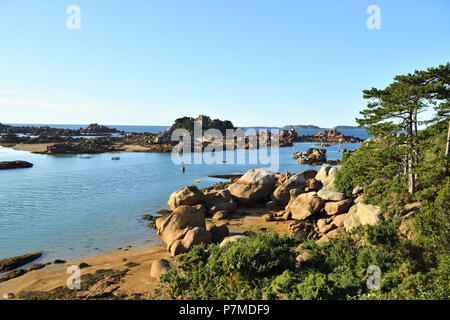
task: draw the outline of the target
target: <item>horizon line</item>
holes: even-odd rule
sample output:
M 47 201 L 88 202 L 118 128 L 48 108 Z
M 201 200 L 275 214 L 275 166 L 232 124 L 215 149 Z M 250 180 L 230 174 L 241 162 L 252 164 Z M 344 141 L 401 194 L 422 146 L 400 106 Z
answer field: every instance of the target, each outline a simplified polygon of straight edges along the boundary
M 54 126 L 59 125 L 82 126 L 87 126 L 91 124 L 96 124 L 105 126 L 109 127 L 114 126 L 123 126 L 146 127 L 171 127 L 171 125 L 159 125 L 149 124 L 145 125 L 133 124 L 104 124 L 96 122 L 92 122 L 87 124 L 73 123 L 24 123 L 0 122 L 0 124 L 15 126 L 21 125 L 22 126 L 50 125 Z M 332 129 L 336 127 L 346 127 L 361 128 L 356 125 L 337 125 L 330 127 L 323 127 L 319 125 L 307 124 L 294 124 L 296 125 L 274 126 L 260 126 L 256 125 L 250 126 L 234 126 L 237 128 L 274 128 L 283 129 L 284 127 L 301 126 L 312 126 L 317 127 L 320 129 Z

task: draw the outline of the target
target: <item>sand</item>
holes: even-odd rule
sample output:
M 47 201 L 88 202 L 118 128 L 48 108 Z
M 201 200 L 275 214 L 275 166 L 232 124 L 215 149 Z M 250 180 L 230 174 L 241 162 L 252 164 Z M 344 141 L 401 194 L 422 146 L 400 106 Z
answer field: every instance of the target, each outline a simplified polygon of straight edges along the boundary
M 123 270 L 127 268 L 126 263 L 133 262 L 140 265 L 130 268 L 129 272 L 125 275 L 120 284 L 119 292 L 131 296 L 136 293 L 141 294 L 141 298 L 147 298 L 158 284 L 158 280 L 150 277 L 150 271 L 152 262 L 157 259 L 168 259 L 173 265 L 175 258 L 171 257 L 164 244 L 162 243 L 141 248 L 130 248 L 127 250 L 122 249 L 73 261 L 60 265 L 51 265 L 46 268 L 29 272 L 22 276 L 2 283 L 0 283 L 0 300 L 5 293 L 11 292 L 17 296 L 20 291 L 49 291 L 60 286 L 65 286 L 68 278 L 67 268 L 72 265 L 78 265 L 83 262 L 92 266 L 81 269 L 81 274 L 92 273 L 100 269 L 106 269 Z M 241 234 L 246 231 L 251 230 L 257 230 L 261 228 L 274 230 L 282 234 L 287 233 L 293 221 L 274 221 L 266 222 L 260 217 L 264 214 L 269 213 L 277 213 L 277 211 L 272 211 L 265 208 L 238 208 L 230 219 L 215 221 L 216 224 L 226 224 L 230 230 L 230 234 Z
M 53 145 L 54 143 L 31 144 L 26 144 L 20 143 L 22 144 L 17 144 L 12 147 L 12 149 L 20 151 L 26 151 L 34 153 L 43 153 L 47 151 L 47 147 Z

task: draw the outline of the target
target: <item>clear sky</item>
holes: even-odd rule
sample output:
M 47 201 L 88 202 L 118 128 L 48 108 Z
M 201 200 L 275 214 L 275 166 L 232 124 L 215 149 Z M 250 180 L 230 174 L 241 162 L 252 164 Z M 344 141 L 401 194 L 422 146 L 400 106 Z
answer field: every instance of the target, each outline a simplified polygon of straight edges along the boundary
M 450 60 L 450 0 L 407 1 L 403 0 L 328 0 L 144 0 L 70 0 L 0 0 L 0 123 L 54 123 L 83 124 L 95 122 L 106 124 L 170 125 L 176 117 L 206 114 L 214 118 L 229 119 L 237 126 L 280 126 L 288 124 L 312 124 L 324 127 L 355 124 L 355 118 L 366 103 L 362 98 L 362 89 L 373 87 L 385 87 L 394 76 L 445 63 Z M 81 11 L 81 30 L 69 30 L 66 25 L 68 5 L 78 5 Z M 377 5 L 381 10 L 381 30 L 369 30 L 366 25 L 368 5 Z

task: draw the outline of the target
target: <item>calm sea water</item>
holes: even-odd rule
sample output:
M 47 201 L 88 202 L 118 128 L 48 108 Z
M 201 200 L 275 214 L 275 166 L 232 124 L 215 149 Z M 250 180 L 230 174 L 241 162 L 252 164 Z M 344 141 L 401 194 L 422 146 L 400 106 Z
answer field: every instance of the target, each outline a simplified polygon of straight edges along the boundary
M 186 173 L 181 173 L 180 167 L 172 162 L 170 154 L 145 153 L 128 153 L 120 154 L 121 161 L 110 161 L 110 154 L 93 155 L 91 159 L 81 159 L 77 156 L 63 156 L 41 155 L 0 147 L 0 161 L 21 160 L 32 162 L 35 167 L 28 169 L 6 170 L 0 171 L 0 259 L 39 250 L 45 253 L 40 260 L 47 261 L 57 258 L 72 259 L 108 251 L 133 243 L 139 245 L 158 241 L 154 231 L 147 227 L 141 216 L 167 207 L 166 203 L 170 194 L 181 187 L 194 184 L 199 180 L 198 187 L 206 187 L 220 180 L 206 177 L 211 174 L 242 173 L 252 168 L 264 166 L 260 164 L 212 164 L 186 165 Z M 299 172 L 312 168 L 320 168 L 307 165 L 301 165 L 291 158 L 292 151 L 303 151 L 314 146 L 314 143 L 297 143 L 292 147 L 279 149 L 280 159 L 279 171 Z M 329 160 L 341 158 L 337 145 L 333 144 L 326 149 Z M 356 149 L 359 144 L 342 144 L 346 149 Z

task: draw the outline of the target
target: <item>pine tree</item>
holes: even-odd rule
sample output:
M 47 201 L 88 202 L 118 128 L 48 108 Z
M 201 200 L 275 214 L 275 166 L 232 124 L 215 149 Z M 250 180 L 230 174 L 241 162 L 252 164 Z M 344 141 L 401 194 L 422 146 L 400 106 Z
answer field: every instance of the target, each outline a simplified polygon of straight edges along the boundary
M 427 84 L 431 84 L 434 86 L 432 91 L 430 93 L 429 98 L 435 105 L 436 116 L 429 122 L 448 121 L 448 130 L 445 155 L 446 161 L 445 174 L 449 176 L 450 150 L 450 76 L 450 64 L 448 63 L 445 65 L 441 65 L 437 67 L 429 69 L 420 73 L 421 76 L 427 79 Z
M 417 147 L 418 143 L 418 135 L 417 134 L 418 126 L 424 122 L 417 119 L 420 114 L 432 105 L 431 93 L 436 91 L 436 83 L 429 81 L 429 74 L 417 71 L 413 74 L 403 75 L 394 77 L 394 82 L 382 90 L 374 88 L 367 90 L 363 90 L 363 95 L 365 99 L 370 99 L 366 109 L 360 112 L 363 117 L 356 120 L 360 126 L 365 126 L 370 134 L 377 137 L 391 137 L 394 144 L 405 148 L 405 171 L 408 175 L 408 190 L 412 195 L 415 191 L 415 176 L 414 169 L 417 165 L 419 160 Z

